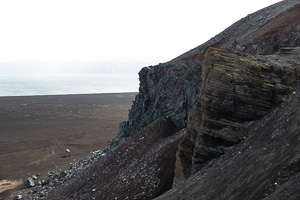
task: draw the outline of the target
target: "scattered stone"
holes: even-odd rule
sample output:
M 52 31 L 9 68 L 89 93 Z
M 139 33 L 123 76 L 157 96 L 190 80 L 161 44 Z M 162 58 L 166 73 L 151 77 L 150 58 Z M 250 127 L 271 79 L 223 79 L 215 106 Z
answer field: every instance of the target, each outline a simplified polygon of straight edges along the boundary
M 47 175 L 49 176 L 47 177 L 51 177 L 55 175 L 55 172 L 53 171 L 48 171 Z
M 14 197 L 13 200 L 19 200 L 23 199 L 23 196 L 22 195 L 18 195 Z
M 62 171 L 59 176 L 60 179 L 66 176 L 67 174 L 67 172 L 66 171 Z
M 70 149 L 66 149 L 65 152 L 65 157 L 70 157 L 71 152 Z
M 37 180 L 37 176 L 33 175 L 31 176 L 33 180 Z
M 41 186 L 42 184 L 40 180 L 36 181 L 36 186 Z
M 44 179 L 46 180 L 42 180 L 41 185 L 43 186 L 49 184 L 49 179 Z
M 34 181 L 33 181 L 32 177 L 27 178 L 24 182 L 24 185 L 28 188 L 34 187 L 35 185 Z

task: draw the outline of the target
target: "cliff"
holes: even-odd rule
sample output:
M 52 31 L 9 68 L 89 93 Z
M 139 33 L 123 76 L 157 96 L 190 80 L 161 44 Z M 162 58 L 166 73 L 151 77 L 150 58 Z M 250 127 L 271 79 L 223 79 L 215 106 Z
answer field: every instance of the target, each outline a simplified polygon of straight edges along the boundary
M 107 153 L 96 157 L 82 172 L 72 171 L 49 191 L 48 199 L 152 199 L 171 189 L 173 183 L 178 186 L 157 199 L 289 199 L 299 198 L 299 122 L 298 118 L 299 108 L 300 44 L 300 0 L 285 0 L 245 17 L 205 43 L 175 58 L 169 62 L 143 68 L 139 73 L 140 81 L 139 92 L 129 112 L 128 121 L 121 123 L 118 135 L 103 152 Z
M 190 117 L 188 121 L 187 132 L 180 144 L 177 154 L 174 184 L 181 182 L 199 170 L 213 159 L 220 157 L 229 148 L 237 144 L 244 139 L 247 134 L 244 130 L 248 126 L 249 122 L 260 119 L 270 112 L 270 110 L 281 103 L 287 94 L 290 94 L 294 89 L 292 85 L 296 83 L 299 78 L 300 73 L 299 56 L 299 48 L 290 49 L 291 55 L 295 55 L 293 59 L 287 59 L 295 63 L 288 63 L 284 53 L 282 54 L 278 53 L 276 60 L 286 61 L 287 63 L 279 65 L 271 61 L 270 56 L 260 56 L 260 60 L 254 57 L 246 57 L 228 53 L 222 50 L 214 48 L 209 48 L 205 55 L 203 67 L 201 88 L 196 100 Z
M 193 49 L 166 63 L 161 63 L 155 66 L 144 67 L 139 73 L 140 83 L 139 94 L 137 95 L 129 112 L 128 121 L 121 124 L 118 136 L 111 142 L 110 149 L 123 142 L 162 115 L 167 114 L 178 127 L 186 127 L 188 118 L 190 114 L 201 84 L 201 80 L 202 68 L 204 56 L 209 47 L 216 47 L 234 53 L 240 53 L 254 55 L 265 54 L 273 54 L 283 47 L 295 47 L 300 46 L 300 8 L 299 1 L 295 0 L 286 0 L 273 5 L 249 15 L 235 23 L 222 32 L 205 43 Z
M 130 110 L 129 113 L 128 121 L 120 124 L 120 130 L 117 137 L 110 143 L 110 148 L 112 148 L 123 142 L 128 138 L 144 128 L 152 122 L 163 115 L 167 115 L 177 127 L 186 127 L 187 119 L 191 112 L 193 103 L 198 92 L 198 86 L 201 82 L 201 74 L 202 70 L 201 66 L 201 62 L 196 60 L 192 62 L 191 61 L 181 62 L 177 64 L 170 64 L 166 63 L 155 66 L 144 67 L 139 73 L 140 84 L 139 93 L 136 97 Z

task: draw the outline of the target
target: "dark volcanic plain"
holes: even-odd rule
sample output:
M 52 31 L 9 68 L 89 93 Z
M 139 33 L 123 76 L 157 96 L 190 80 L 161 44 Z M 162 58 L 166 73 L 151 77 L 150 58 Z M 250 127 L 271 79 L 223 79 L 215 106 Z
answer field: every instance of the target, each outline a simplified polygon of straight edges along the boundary
M 70 162 L 77 161 L 88 155 L 92 151 L 100 150 L 107 146 L 109 141 L 116 136 L 119 128 L 119 123 L 127 119 L 128 115 L 128 111 L 136 94 L 134 93 L 124 93 L 120 94 L 102 94 L 80 95 L 37 96 L 23 97 L 0 97 L 0 181 L 5 179 L 12 180 L 18 180 L 28 177 L 27 173 L 34 174 L 40 173 L 42 177 L 50 170 L 56 170 L 67 167 Z M 64 154 L 66 148 L 71 149 L 71 157 L 65 159 Z M 7 197 L 8 192 L 3 192 L 0 197 Z M 0 193 L 2 188 L 9 184 L 0 185 Z

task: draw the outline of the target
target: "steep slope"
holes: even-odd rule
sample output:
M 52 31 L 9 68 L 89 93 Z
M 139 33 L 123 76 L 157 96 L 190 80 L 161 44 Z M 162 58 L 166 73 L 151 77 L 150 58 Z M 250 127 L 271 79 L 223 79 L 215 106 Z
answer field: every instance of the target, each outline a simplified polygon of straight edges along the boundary
M 250 14 L 233 24 L 222 32 L 205 43 L 200 45 L 193 49 L 172 60 L 171 63 L 179 62 L 185 60 L 203 59 L 206 50 L 210 47 L 216 47 L 232 51 L 240 50 L 246 53 L 257 54 L 271 54 L 276 52 L 282 47 L 295 47 L 300 45 L 299 33 L 300 29 L 300 20 L 299 15 L 300 5 L 298 0 L 285 0 L 260 10 L 252 14 Z
M 240 144 L 230 149 L 219 159 L 211 162 L 210 165 L 203 168 L 184 183 L 179 185 L 170 191 L 158 198 L 163 200 L 174 199 L 203 199 L 210 200 L 214 199 L 223 200 L 251 200 L 255 199 L 276 200 L 293 200 L 300 199 L 300 123 L 299 119 L 300 113 L 300 92 L 299 85 L 290 98 L 287 98 L 284 103 L 260 120 L 251 124 L 246 128 L 245 133 L 248 137 Z
M 180 129 L 173 124 L 172 121 L 164 116 L 162 116 L 119 146 L 113 151 L 99 158 L 94 164 L 90 166 L 70 180 L 68 180 L 68 175 L 64 176 L 65 182 L 61 185 L 55 185 L 56 189 L 49 192 L 49 196 L 46 199 L 64 200 L 69 199 L 97 199 L 101 200 L 108 199 L 151 199 L 171 189 L 174 175 L 175 159 L 175 155 L 178 143 L 184 134 L 184 130 L 180 131 Z

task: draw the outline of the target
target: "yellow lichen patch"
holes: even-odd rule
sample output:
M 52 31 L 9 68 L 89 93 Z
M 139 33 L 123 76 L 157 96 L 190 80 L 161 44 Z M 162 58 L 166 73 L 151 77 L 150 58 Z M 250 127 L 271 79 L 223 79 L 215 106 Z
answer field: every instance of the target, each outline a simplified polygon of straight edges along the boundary
M 274 85 L 269 83 L 265 83 L 263 84 L 265 87 L 274 88 Z
M 258 60 L 250 59 L 240 58 L 239 60 L 242 64 L 250 66 L 262 68 L 266 68 L 267 67 L 263 64 L 257 61 Z
M 212 47 L 210 47 L 207 52 L 209 52 L 207 53 L 214 56 L 212 57 L 224 59 L 228 59 L 228 54 L 222 53 L 224 52 L 220 49 Z
M 241 78 L 241 75 L 237 72 L 234 71 L 232 74 L 234 78 L 234 79 L 238 79 Z
M 226 66 L 222 65 L 218 65 L 214 66 L 213 70 L 215 70 L 222 73 L 222 74 L 227 76 L 232 77 L 232 76 L 231 72 L 233 71 L 228 70 Z
M 209 53 L 215 55 L 221 55 L 221 53 L 220 49 L 212 47 L 211 46 L 208 50 Z

